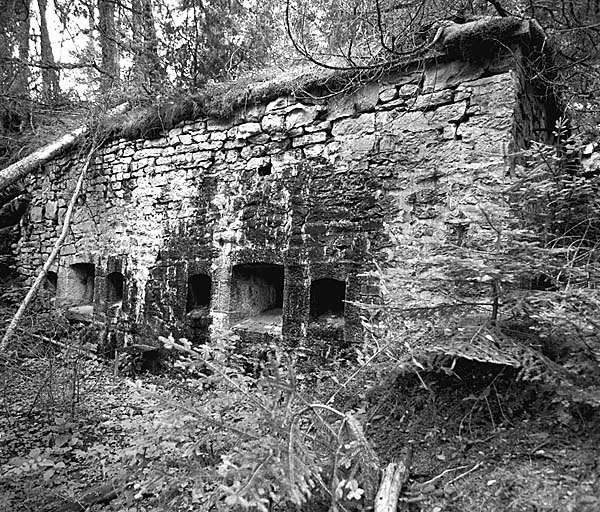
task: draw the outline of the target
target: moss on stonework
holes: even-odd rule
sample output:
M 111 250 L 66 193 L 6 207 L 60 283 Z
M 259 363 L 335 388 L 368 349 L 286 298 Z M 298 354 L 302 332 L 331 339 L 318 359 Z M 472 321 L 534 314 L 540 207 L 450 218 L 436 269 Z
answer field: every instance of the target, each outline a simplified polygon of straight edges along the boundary
M 470 62 L 480 62 L 492 57 L 501 50 L 506 49 L 506 45 L 519 30 L 523 29 L 523 20 L 516 18 L 506 17 L 480 20 L 462 25 L 453 24 L 447 27 L 441 43 L 441 47 L 446 55 Z
M 447 24 L 442 37 L 430 51 L 403 60 L 393 59 L 370 69 L 327 69 L 313 65 L 296 68 L 286 72 L 276 71 L 277 78 L 259 79 L 255 77 L 220 83 L 210 84 L 195 94 L 171 99 L 162 103 L 137 109 L 101 122 L 100 129 L 107 138 L 124 138 L 129 139 L 158 137 L 163 132 L 185 121 L 192 121 L 203 118 L 224 119 L 232 117 L 236 111 L 242 108 L 268 102 L 280 97 L 290 95 L 299 99 L 329 96 L 338 92 L 352 90 L 387 73 L 410 69 L 426 61 L 438 62 L 444 59 L 458 59 L 470 61 L 478 61 L 493 57 L 501 50 L 516 42 L 522 43 L 519 37 L 530 32 L 530 24 L 518 18 L 487 18 L 464 24 Z

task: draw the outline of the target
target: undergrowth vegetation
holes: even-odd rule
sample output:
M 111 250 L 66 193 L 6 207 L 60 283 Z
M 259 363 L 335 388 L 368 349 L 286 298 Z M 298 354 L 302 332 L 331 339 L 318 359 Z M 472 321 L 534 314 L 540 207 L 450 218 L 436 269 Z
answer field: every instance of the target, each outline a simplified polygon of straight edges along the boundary
M 408 510 L 562 510 L 595 510 L 598 505 L 597 408 L 600 404 L 599 270 L 600 176 L 594 167 L 580 165 L 578 139 L 561 137 L 565 125 L 559 124 L 557 147 L 534 144 L 522 157 L 526 165 L 516 167 L 505 194 L 505 208 L 481 206 L 481 226 L 485 235 L 477 246 L 461 240 L 441 243 L 434 256 L 422 262 L 421 278 L 448 300 L 414 310 L 389 301 L 364 307 L 365 342 L 332 359 L 323 358 L 309 340 L 305 346 L 246 347 L 233 334 L 223 335 L 209 345 L 193 346 L 185 339 L 161 338 L 162 346 L 173 354 L 168 377 L 147 376 L 136 382 L 117 378 L 90 353 L 99 333 L 89 328 L 71 326 L 43 309 L 30 314 L 10 357 L 3 358 L 3 425 L 23 433 L 34 419 L 43 425 L 42 446 L 24 443 L 15 435 L 3 440 L 8 449 L 0 461 L 0 483 L 6 491 L 5 510 L 20 510 L 20 497 L 39 483 L 48 495 L 37 495 L 30 509 L 50 501 L 56 511 L 79 501 L 94 510 L 289 510 L 362 510 L 372 506 L 383 464 L 403 456 L 405 447 L 414 447 L 411 482 L 402 500 Z M 91 481 L 109 487 L 95 499 L 84 494 Z M 20 298 L 10 290 L 2 296 L 8 306 Z M 85 465 L 78 485 L 70 471 Z M 49 500 L 52 486 L 61 490 Z

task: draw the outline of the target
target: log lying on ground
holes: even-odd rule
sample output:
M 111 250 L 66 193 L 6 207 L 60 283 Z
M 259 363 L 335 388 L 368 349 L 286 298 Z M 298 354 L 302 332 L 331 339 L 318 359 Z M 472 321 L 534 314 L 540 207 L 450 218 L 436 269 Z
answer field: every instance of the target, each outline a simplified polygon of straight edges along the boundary
M 90 131 L 88 126 L 83 126 L 61 137 L 57 140 L 49 144 L 0 171 L 0 190 L 4 189 L 10 185 L 28 174 L 41 165 L 51 160 L 67 149 L 71 147 Z M 130 108 L 129 103 L 124 103 L 108 111 L 107 116 L 118 115 L 127 112 Z
M 396 512 L 399 498 L 402 487 L 408 478 L 410 465 L 412 458 L 412 450 L 409 446 L 402 460 L 391 462 L 384 471 L 381 483 L 375 499 L 374 508 L 374 512 Z

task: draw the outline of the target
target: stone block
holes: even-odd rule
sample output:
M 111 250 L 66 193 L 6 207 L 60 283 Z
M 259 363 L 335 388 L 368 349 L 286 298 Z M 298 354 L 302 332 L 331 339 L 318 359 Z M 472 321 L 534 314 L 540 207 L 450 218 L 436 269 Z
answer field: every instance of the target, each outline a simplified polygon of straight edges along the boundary
M 385 103 L 394 100 L 398 98 L 398 89 L 394 86 L 386 86 L 381 89 L 379 93 L 379 102 Z
M 353 116 L 356 112 L 355 104 L 352 98 L 347 95 L 340 94 L 330 99 L 328 103 L 328 107 L 326 119 L 332 121 Z
M 217 131 L 213 131 L 215 132 L 210 133 L 210 140 L 213 141 L 224 141 L 228 138 L 226 132 Z
M 319 122 L 315 122 L 312 124 L 305 126 L 304 129 L 306 133 L 311 133 L 317 131 L 330 131 L 332 125 L 331 121 L 326 120 Z
M 198 133 L 192 134 L 192 140 L 197 143 L 200 143 L 207 142 L 211 139 L 213 134 L 223 134 L 225 139 L 226 137 L 226 132 L 222 132 L 216 131 L 215 132 L 207 133 Z M 221 140 L 217 138 L 216 138 L 213 140 Z
M 420 94 L 410 106 L 410 108 L 417 110 L 431 110 L 441 105 L 452 103 L 454 94 L 454 91 L 450 89 L 446 89 L 430 93 Z
M 31 222 L 40 222 L 43 218 L 43 207 L 41 206 L 35 206 L 30 209 L 29 216 Z
M 326 132 L 313 132 L 315 133 L 308 134 L 292 139 L 292 146 L 295 148 L 301 147 L 313 144 L 325 142 L 327 138 Z
M 372 112 L 375 108 L 379 99 L 379 93 L 380 87 L 378 83 L 371 83 L 364 86 L 358 91 L 355 94 L 354 99 L 355 107 L 357 112 Z
M 309 158 L 315 158 L 324 156 L 325 152 L 325 145 L 321 144 L 317 144 L 313 145 L 305 146 L 304 149 L 305 156 Z
M 285 128 L 285 118 L 283 114 L 269 114 L 262 117 L 261 123 L 262 129 L 266 132 L 270 133 L 279 131 L 283 131 Z
M 458 124 L 466 119 L 467 109 L 467 102 L 464 100 L 456 103 L 439 107 L 432 113 L 431 118 L 432 122 L 446 122 L 454 124 Z
M 364 135 L 364 134 L 373 133 L 375 129 L 375 113 L 366 113 L 354 118 L 343 119 L 333 124 L 332 133 L 335 137 L 356 137 Z
M 316 106 L 308 106 L 300 104 L 297 104 L 289 108 L 285 118 L 285 127 L 288 131 L 298 127 L 303 127 L 313 122 L 321 109 Z
M 399 87 L 398 92 L 400 97 L 406 99 L 412 98 L 416 98 L 420 91 L 420 87 L 418 84 L 414 84 L 410 83 L 411 84 L 405 84 Z
M 250 170 L 254 170 L 269 164 L 271 160 L 267 157 L 254 157 L 249 160 L 246 164 L 246 169 Z
M 193 154 L 193 161 L 203 161 L 210 160 L 212 157 L 213 153 L 210 151 L 200 151 Z
M 52 220 L 56 218 L 57 210 L 57 206 L 58 206 L 56 201 L 48 201 L 45 205 L 45 217 L 48 219 Z
M 242 158 L 247 159 L 264 155 L 266 152 L 266 147 L 261 145 L 247 145 L 242 148 L 240 155 Z
M 271 139 L 268 134 L 264 133 L 259 133 L 248 138 L 247 141 L 250 144 L 264 144 L 268 143 Z
M 250 122 L 248 123 L 244 123 L 238 126 L 237 127 L 236 137 L 239 139 L 246 139 L 254 135 L 258 134 L 262 132 L 262 128 L 260 123 L 254 122 Z

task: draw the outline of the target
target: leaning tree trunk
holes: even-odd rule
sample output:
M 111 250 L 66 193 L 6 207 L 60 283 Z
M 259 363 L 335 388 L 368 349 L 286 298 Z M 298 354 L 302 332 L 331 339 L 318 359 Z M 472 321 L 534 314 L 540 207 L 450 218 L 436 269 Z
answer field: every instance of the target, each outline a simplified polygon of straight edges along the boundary
M 88 133 L 89 128 L 85 126 L 72 131 L 54 142 L 49 144 L 15 163 L 0 171 L 0 190 L 3 190 L 11 184 L 22 178 L 40 166 L 51 160 L 72 146 Z M 116 115 L 125 113 L 129 108 L 129 103 L 123 103 L 108 112 L 108 115 Z
M 49 256 L 13 318 L 0 343 L 0 354 L 6 351 L 8 344 L 15 332 L 17 326 L 24 314 L 26 310 L 35 297 L 40 287 L 46 278 L 47 273 L 57 256 L 63 243 L 69 232 L 70 222 L 75 205 L 83 184 L 84 179 L 92 159 L 97 147 L 93 147 L 90 151 L 78 179 L 66 212 L 61 232 Z

